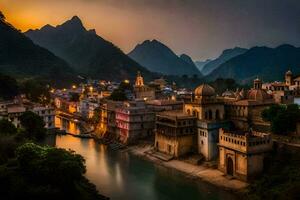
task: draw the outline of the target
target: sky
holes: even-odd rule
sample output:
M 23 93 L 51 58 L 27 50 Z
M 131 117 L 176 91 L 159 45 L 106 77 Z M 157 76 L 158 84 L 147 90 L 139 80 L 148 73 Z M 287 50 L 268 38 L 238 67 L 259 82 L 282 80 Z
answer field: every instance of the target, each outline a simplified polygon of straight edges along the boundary
M 133 49 L 135 45 L 149 39 L 156 39 L 167 45 L 177 54 L 187 53 L 195 60 L 203 60 L 217 57 L 223 50 L 237 46 L 247 48 L 255 46 L 266 46 L 275 47 L 285 42 L 300 47 L 300 0 L 0 0 L 0 9 L 6 17 L 7 21 L 22 31 L 39 28 L 46 24 L 57 25 L 62 23 L 75 15 L 79 16 L 87 29 L 96 29 L 97 34 L 118 46 L 126 53 Z

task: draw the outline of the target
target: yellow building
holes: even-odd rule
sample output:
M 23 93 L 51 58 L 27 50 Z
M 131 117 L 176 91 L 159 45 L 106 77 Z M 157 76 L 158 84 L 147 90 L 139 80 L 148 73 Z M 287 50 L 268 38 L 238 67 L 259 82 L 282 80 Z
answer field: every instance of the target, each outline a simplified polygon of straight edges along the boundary
M 181 109 L 178 111 L 165 111 L 158 114 L 156 118 L 155 144 L 155 149 L 160 152 L 170 155 L 174 157 L 179 157 L 194 150 L 196 146 L 196 136 L 197 138 L 195 127 L 195 117 L 183 113 Z
M 266 154 L 272 150 L 272 142 L 271 135 L 264 133 L 252 131 L 244 132 L 246 131 L 237 131 L 233 132 L 227 131 L 220 129 L 219 138 L 219 170 L 226 174 L 237 178 L 246 181 L 250 180 L 255 177 L 261 174 L 263 170 L 264 158 Z

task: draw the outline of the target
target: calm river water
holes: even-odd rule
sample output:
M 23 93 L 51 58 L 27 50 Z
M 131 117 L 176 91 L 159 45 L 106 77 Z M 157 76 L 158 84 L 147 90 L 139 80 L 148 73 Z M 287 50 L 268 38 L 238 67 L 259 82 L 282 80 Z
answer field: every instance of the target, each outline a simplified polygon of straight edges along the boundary
M 108 196 L 113 200 L 207 200 L 205 199 L 212 200 L 225 199 L 231 200 L 238 199 L 235 195 L 211 185 L 200 181 L 193 180 L 174 170 L 163 167 L 125 152 L 113 151 L 108 149 L 105 145 L 99 144 L 90 139 L 82 139 L 67 135 L 56 137 L 56 146 L 62 148 L 71 149 L 82 155 L 86 159 L 87 173 L 86 175 L 88 179 L 96 185 L 101 194 Z

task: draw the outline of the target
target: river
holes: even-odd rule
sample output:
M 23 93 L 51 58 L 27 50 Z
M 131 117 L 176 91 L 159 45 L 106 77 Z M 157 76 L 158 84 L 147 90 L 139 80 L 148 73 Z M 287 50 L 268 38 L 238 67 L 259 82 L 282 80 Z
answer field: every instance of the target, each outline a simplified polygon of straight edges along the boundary
M 127 152 L 122 152 L 110 150 L 104 145 L 96 143 L 93 139 L 86 139 L 78 138 L 68 135 L 56 136 L 56 146 L 62 148 L 71 149 L 82 155 L 86 160 L 87 173 L 86 174 L 87 178 L 96 185 L 100 193 L 111 198 L 113 200 L 203 200 L 213 200 L 224 199 L 233 200 L 238 198 L 228 191 L 225 191 L 210 184 L 189 178 L 175 170 L 169 169 L 138 157 Z

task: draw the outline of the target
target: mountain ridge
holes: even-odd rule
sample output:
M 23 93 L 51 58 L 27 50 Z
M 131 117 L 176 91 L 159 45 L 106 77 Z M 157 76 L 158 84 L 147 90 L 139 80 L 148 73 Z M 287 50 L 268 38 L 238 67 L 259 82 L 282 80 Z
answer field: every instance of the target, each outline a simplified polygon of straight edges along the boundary
M 220 56 L 215 59 L 212 60 L 208 63 L 204 65 L 202 70 L 201 71 L 204 75 L 208 75 L 222 64 L 226 62 L 228 60 L 232 58 L 241 54 L 245 53 L 248 49 L 243 48 L 239 47 L 233 47 L 235 48 L 227 49 L 223 50 Z
M 154 75 L 154 74 L 130 58 L 125 54 L 116 46 L 112 43 L 102 38 L 101 36 L 97 35 L 95 29 L 87 30 L 78 16 L 74 16 L 69 20 L 55 27 L 50 25 L 46 25 L 40 29 L 26 31 L 25 34 L 37 44 L 48 49 L 58 56 L 64 59 L 76 70 L 82 74 L 92 78 L 97 78 L 114 80 L 127 79 L 133 79 L 138 71 L 142 72 L 146 78 Z
M 283 44 L 273 48 L 262 46 L 261 47 L 257 46 L 250 48 L 246 53 L 242 54 L 230 59 L 222 64 L 209 75 L 206 78 L 206 80 L 214 80 L 218 78 L 232 78 L 242 83 L 248 83 L 258 76 L 260 78 L 265 81 L 283 80 L 285 72 L 288 70 L 292 70 L 296 74 L 300 74 L 300 48 L 292 45 L 287 44 Z
M 197 74 L 195 75 L 203 76 L 202 75 L 193 62 L 190 62 L 191 58 L 185 54 L 182 54 L 181 57 L 177 56 L 168 46 L 155 39 L 151 40 L 146 40 L 141 43 L 136 45 L 132 51 L 128 53 L 128 56 L 135 60 L 139 63 L 144 66 L 149 70 L 155 72 L 161 73 L 167 75 L 192 75 Z

